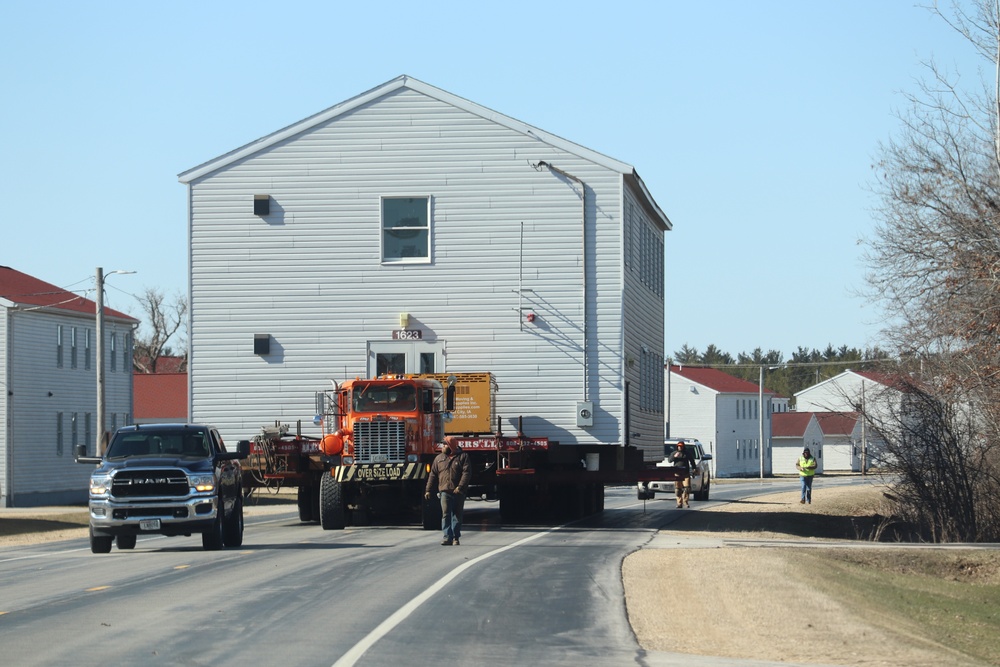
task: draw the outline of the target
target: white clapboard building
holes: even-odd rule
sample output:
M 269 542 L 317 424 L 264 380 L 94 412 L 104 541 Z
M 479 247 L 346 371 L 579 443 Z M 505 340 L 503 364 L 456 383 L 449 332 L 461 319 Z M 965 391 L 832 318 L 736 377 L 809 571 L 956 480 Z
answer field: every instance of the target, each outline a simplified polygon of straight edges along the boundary
M 761 389 L 757 384 L 735 377 L 715 368 L 679 365 L 670 365 L 667 371 L 669 387 L 668 398 L 669 429 L 671 438 L 696 437 L 714 457 L 711 463 L 713 477 L 741 477 L 770 475 L 772 467 L 770 446 L 773 402 L 773 392 Z
M 252 437 L 263 424 L 302 422 L 305 433 L 313 432 L 314 394 L 336 381 L 387 372 L 493 372 L 498 383 L 497 412 L 510 434 L 521 417 L 524 433 L 570 443 L 629 443 L 650 449 L 649 459 L 663 455 L 664 233 L 672 226 L 633 167 L 415 79 L 403 76 L 180 174 L 188 192 L 190 248 L 190 418 L 217 424 L 227 439 Z
M 88 480 L 93 467 L 74 463 L 74 445 L 86 444 L 91 455 L 96 450 L 97 365 L 96 304 L 91 300 L 4 265 L 0 269 L 0 375 L 0 422 L 0 507 L 25 507 L 87 501 Z M 132 421 L 132 335 L 138 321 L 116 309 L 104 308 L 105 428 L 111 431 Z

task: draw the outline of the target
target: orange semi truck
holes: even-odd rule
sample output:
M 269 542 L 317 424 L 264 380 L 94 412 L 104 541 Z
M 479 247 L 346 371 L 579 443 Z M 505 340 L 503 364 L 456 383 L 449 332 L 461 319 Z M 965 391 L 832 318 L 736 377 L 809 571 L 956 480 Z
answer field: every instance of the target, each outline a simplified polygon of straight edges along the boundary
M 604 510 L 604 486 L 675 480 L 680 472 L 643 461 L 641 451 L 629 446 L 560 444 L 543 437 L 529 437 L 521 432 L 504 436 L 495 415 L 496 383 L 491 373 L 397 375 L 351 380 L 317 395 L 316 421 L 322 425 L 322 438 L 289 435 L 287 427 L 266 428 L 252 440 L 250 456 L 244 464 L 244 488 L 272 485 L 297 486 L 300 520 L 320 522 L 324 530 L 404 519 L 422 524 L 425 529 L 440 529 L 440 505 L 437 499 L 425 500 L 423 495 L 430 464 L 446 437 L 469 455 L 473 472 L 468 497 L 499 501 L 502 521 L 513 522 L 577 518 Z

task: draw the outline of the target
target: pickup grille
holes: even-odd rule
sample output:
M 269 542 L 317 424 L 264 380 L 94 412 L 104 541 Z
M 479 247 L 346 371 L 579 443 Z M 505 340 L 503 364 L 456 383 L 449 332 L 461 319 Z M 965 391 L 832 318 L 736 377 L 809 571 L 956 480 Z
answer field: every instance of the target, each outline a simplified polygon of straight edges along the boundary
M 404 421 L 374 421 L 370 422 L 355 422 L 354 429 L 355 463 L 396 462 L 404 461 L 406 456 L 406 425 Z
M 173 497 L 185 497 L 189 495 L 189 484 L 187 476 L 181 469 L 158 469 L 140 470 L 123 470 L 116 473 L 113 480 L 111 491 L 112 496 L 118 498 Z

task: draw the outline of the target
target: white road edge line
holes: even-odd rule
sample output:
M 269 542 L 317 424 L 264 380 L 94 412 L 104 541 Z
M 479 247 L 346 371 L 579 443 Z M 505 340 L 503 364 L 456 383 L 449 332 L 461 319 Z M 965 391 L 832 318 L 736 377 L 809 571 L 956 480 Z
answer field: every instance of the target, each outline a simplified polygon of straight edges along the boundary
M 408 602 L 375 628 L 334 663 L 332 667 L 351 667 L 376 643 L 417 610 L 420 606 L 466 570 L 481 562 L 506 551 L 517 547 L 561 529 L 565 526 L 558 526 L 549 530 L 531 535 L 516 542 L 479 556 L 460 565 L 441 578 L 434 584 Z

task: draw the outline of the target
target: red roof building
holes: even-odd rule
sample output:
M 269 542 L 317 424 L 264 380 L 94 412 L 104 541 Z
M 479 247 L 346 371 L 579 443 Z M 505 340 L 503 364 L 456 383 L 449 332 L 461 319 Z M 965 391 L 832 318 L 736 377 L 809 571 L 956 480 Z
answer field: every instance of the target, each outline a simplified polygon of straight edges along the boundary
M 134 403 L 134 423 L 155 423 L 188 422 L 188 373 L 156 373 L 154 374 L 134 374 L 133 379 Z

